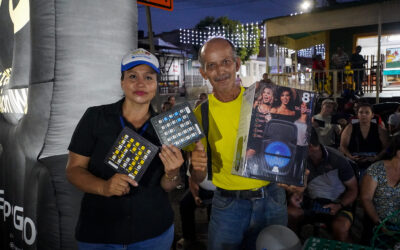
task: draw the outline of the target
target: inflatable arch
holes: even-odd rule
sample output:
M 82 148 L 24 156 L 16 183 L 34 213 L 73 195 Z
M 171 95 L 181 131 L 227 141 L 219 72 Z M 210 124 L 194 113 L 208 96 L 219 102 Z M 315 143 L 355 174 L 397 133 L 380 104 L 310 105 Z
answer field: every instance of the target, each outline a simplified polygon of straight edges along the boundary
M 87 107 L 117 101 L 121 96 L 119 81 L 120 75 L 120 60 L 123 54 L 137 46 L 137 8 L 136 1 L 120 0 L 34 0 L 0 0 L 0 202 L 0 249 L 75 249 L 74 230 L 79 208 L 81 193 L 67 182 L 65 175 L 68 144 L 75 126 Z

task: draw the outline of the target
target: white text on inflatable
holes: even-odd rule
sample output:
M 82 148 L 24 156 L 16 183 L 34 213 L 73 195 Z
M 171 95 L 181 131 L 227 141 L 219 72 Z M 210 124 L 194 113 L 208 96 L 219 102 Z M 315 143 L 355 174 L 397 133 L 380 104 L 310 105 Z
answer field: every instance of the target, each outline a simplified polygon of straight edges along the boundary
M 14 9 L 13 0 L 9 0 L 9 11 L 10 17 L 14 25 L 14 34 L 15 34 L 21 29 L 29 22 L 30 18 L 30 12 L 29 14 L 30 9 L 29 0 L 20 0 Z M 2 2 L 1 0 L 0 0 L 0 7 Z
M 28 217 L 24 217 L 23 212 L 23 207 L 17 206 L 10 203 L 4 199 L 4 190 L 0 190 L 0 210 L 3 211 L 3 220 L 6 221 L 12 218 L 13 224 L 15 229 L 21 231 L 23 234 L 23 240 L 27 245 L 31 245 L 35 242 L 37 234 L 36 227 L 32 219 Z
M 9 83 L 11 75 L 11 68 L 10 68 L 0 73 L 0 113 L 26 114 L 27 112 L 28 90 L 28 88 L 8 89 L 6 87 Z

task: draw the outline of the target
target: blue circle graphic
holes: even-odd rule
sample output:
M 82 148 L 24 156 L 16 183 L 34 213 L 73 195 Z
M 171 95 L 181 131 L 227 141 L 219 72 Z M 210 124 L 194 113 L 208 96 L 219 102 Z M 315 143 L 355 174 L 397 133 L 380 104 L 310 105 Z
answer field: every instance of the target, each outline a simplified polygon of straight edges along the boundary
M 264 154 L 265 160 L 269 166 L 282 168 L 286 166 L 290 162 L 291 152 L 291 151 L 288 146 L 284 143 L 279 141 L 277 141 L 270 143 L 265 149 L 265 156 Z

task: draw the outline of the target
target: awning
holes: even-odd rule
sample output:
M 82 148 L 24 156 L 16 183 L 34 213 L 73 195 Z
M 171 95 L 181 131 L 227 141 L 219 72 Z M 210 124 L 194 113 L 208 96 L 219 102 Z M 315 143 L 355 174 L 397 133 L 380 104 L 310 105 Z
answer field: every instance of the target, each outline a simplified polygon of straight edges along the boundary
M 400 22 L 400 1 L 395 0 L 393 1 L 386 1 L 377 3 L 357 5 L 358 6 L 343 7 L 339 4 L 340 9 L 330 9 L 292 16 L 280 17 L 267 20 L 264 23 L 266 32 L 268 38 L 293 34 L 316 32 L 344 28 L 372 25 L 378 25 L 379 9 L 381 7 L 381 19 L 382 23 Z

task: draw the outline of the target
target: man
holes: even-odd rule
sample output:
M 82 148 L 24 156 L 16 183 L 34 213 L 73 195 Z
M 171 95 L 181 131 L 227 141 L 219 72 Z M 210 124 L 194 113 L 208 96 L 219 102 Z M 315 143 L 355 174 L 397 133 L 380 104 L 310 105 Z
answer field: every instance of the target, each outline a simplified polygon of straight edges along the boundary
M 204 180 L 207 174 L 207 155 L 204 148 L 208 141 L 211 150 L 212 180 L 217 189 L 214 194 L 208 234 L 208 248 L 213 250 L 224 249 L 255 249 L 255 243 L 259 232 L 266 226 L 275 224 L 286 225 L 287 221 L 287 212 L 285 190 L 275 184 L 265 181 L 241 177 L 231 174 L 234 157 L 234 147 L 239 123 L 240 111 L 244 88 L 235 83 L 236 73 L 240 67 L 240 60 L 237 56 L 234 45 L 229 41 L 223 38 L 213 38 L 204 44 L 199 53 L 199 58 L 201 65 L 200 72 L 204 79 L 209 80 L 213 88 L 213 94 L 209 95 L 208 103 L 209 107 L 208 118 L 209 129 L 208 136 L 201 141 L 196 143 L 196 147 L 192 153 L 192 180 L 198 183 Z M 204 103 L 195 110 L 196 117 L 202 123 L 201 108 Z
M 242 86 L 242 81 L 239 74 L 237 74 L 236 80 L 236 84 L 240 86 Z
M 344 68 L 349 59 L 348 55 L 344 52 L 342 47 L 338 46 L 337 49 L 336 53 L 332 55 L 332 59 L 331 68 L 333 69 L 344 70 Z M 340 80 L 342 80 L 341 78 Z
M 309 149 L 309 156 L 307 168 L 310 172 L 308 176 L 307 186 L 304 193 L 304 198 L 302 193 L 293 194 L 289 200 L 288 210 L 289 216 L 289 225 L 296 231 L 299 223 L 306 217 L 312 219 L 319 218 L 327 219 L 331 226 L 334 238 L 336 240 L 349 242 L 349 231 L 353 221 L 352 203 L 354 202 L 357 196 L 358 188 L 356 178 L 353 170 L 347 159 L 338 151 L 332 148 L 323 146 L 319 142 L 317 132 L 312 128 Z M 316 210 L 317 205 L 321 206 L 319 211 Z M 323 212 L 324 209 L 328 209 Z
M 314 80 L 318 91 L 323 92 L 324 90 L 325 84 L 327 83 L 326 79 L 326 75 L 324 71 L 325 69 L 325 60 L 323 60 L 321 55 L 319 54 L 315 56 L 315 57 L 313 60 L 312 68 L 314 76 Z
M 335 146 L 336 140 L 340 135 L 340 125 L 331 123 L 332 119 L 332 115 L 335 111 L 337 107 L 337 103 L 331 99 L 325 99 L 322 103 L 321 110 L 318 114 L 313 116 L 313 127 L 315 128 L 318 135 L 321 143 L 325 146 Z
M 176 102 L 176 100 L 174 96 L 169 96 L 167 100 L 171 105 L 171 108 L 174 107 L 174 106 Z
M 362 84 L 364 76 L 364 64 L 368 62 L 360 54 L 362 47 L 357 45 L 355 53 L 351 56 L 350 60 L 351 64 L 351 67 L 354 71 L 354 80 L 356 84 L 356 95 L 364 96 L 362 95 L 364 95 L 362 87 Z
M 269 78 L 269 77 L 268 73 L 264 73 L 261 81 L 265 83 L 272 83 L 272 82 Z
M 195 107 L 196 107 L 206 100 L 208 97 L 208 95 L 207 94 L 203 92 L 204 93 L 200 93 L 198 97 L 198 98 L 195 103 Z
M 400 130 L 400 105 L 399 105 L 394 113 L 390 115 L 388 120 L 389 134 L 392 135 L 397 135 Z

